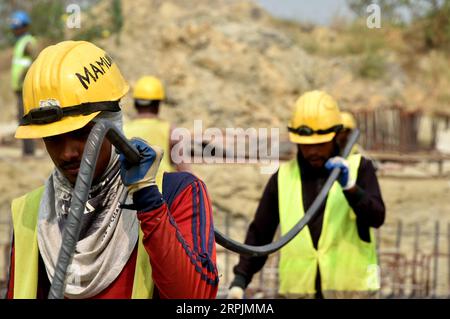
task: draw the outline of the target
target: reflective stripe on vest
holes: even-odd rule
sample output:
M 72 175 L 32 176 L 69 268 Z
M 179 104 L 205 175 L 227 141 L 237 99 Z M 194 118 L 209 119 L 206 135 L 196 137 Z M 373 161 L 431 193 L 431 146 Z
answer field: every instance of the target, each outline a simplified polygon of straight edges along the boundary
M 151 145 L 155 145 L 160 147 L 165 151 L 156 177 L 156 181 L 159 188 L 161 190 L 163 175 L 164 172 L 174 172 L 174 169 L 170 159 L 170 123 L 166 121 L 156 118 L 141 118 L 130 121 L 124 124 L 124 132 L 126 137 L 130 139 L 134 137 L 138 137 L 143 139 Z
M 27 34 L 19 38 L 14 48 L 12 64 L 11 73 L 11 84 L 14 91 L 19 91 L 22 87 L 23 73 L 32 63 L 32 58 L 25 55 L 25 50 L 28 44 L 30 43 L 34 44 L 36 40 L 32 35 Z
M 45 187 L 43 186 L 21 197 L 16 199 L 12 203 L 12 215 L 14 231 L 14 299 L 35 299 L 37 295 L 38 275 L 38 262 L 39 254 L 37 236 L 37 224 L 38 214 L 41 198 Z M 132 299 L 148 299 L 152 298 L 153 292 L 153 283 L 151 273 L 151 267 L 148 255 L 142 242 L 143 234 L 141 230 L 139 234 L 137 257 L 132 294 Z
M 318 266 L 320 270 L 321 286 L 323 292 L 344 291 L 371 291 L 378 290 L 380 285 L 379 280 L 375 241 L 373 229 L 370 230 L 371 243 L 363 242 L 359 237 L 356 222 L 356 215 L 350 207 L 339 184 L 335 181 L 328 195 L 325 207 L 322 229 L 318 244 L 318 250 L 314 248 L 309 228 L 305 227 L 291 242 L 281 249 L 279 267 L 279 293 L 283 295 L 312 296 L 315 292 L 315 282 Z M 280 166 L 278 177 L 279 210 L 281 232 L 282 236 L 291 229 L 304 215 L 301 178 L 299 167 L 296 159 Z M 348 158 L 351 176 L 356 179 L 362 155 L 352 155 Z

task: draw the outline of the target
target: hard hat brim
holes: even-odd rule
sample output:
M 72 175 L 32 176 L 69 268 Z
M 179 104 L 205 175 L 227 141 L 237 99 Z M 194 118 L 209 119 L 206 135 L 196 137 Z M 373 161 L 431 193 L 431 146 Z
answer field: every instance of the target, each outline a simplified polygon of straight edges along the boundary
M 308 136 L 304 136 L 292 133 L 289 133 L 289 138 L 292 143 L 299 144 L 319 144 L 328 142 L 332 141 L 336 134 L 337 133 L 331 132 L 333 133 L 324 134 L 318 135 L 320 134 L 315 134 Z
M 70 116 L 64 118 L 59 121 L 52 123 L 40 125 L 26 125 L 18 127 L 15 134 L 15 138 L 20 139 L 31 139 L 42 138 L 52 136 L 59 135 L 80 129 L 82 128 L 95 118 L 100 112 L 100 111 L 88 115 Z

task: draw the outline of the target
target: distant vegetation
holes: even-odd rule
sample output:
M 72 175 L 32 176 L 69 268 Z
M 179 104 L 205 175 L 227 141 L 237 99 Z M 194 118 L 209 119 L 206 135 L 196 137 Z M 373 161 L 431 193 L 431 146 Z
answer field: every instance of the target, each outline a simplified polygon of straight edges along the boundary
M 14 40 L 9 28 L 9 18 L 12 12 L 19 9 L 27 11 L 32 19 L 31 32 L 45 41 L 56 42 L 66 39 L 87 40 L 91 40 L 102 37 L 106 37 L 114 33 L 120 34 L 123 23 L 123 19 L 121 9 L 121 0 L 48 0 L 15 0 L 13 6 L 12 1 L 0 0 L 0 47 L 12 46 Z M 81 29 L 70 29 L 66 27 L 66 22 L 72 12 L 67 12 L 67 7 L 71 4 L 78 4 L 82 10 L 83 22 L 88 21 Z M 101 2 L 108 10 L 102 11 L 102 19 L 100 19 L 92 12 L 96 5 Z
M 335 19 L 330 28 L 314 26 L 291 21 L 273 20 L 281 27 L 288 31 L 295 41 L 311 54 L 327 58 L 340 57 L 348 57 L 355 74 L 361 78 L 374 79 L 382 79 L 387 73 L 389 56 L 394 53 L 396 61 L 409 71 L 416 70 L 435 81 L 437 76 L 445 75 L 450 80 L 449 67 L 443 67 L 450 59 L 450 0 L 347 0 L 348 6 L 358 17 L 353 21 Z M 124 22 L 121 0 L 18 0 L 14 1 L 0 0 L 0 47 L 12 46 L 13 38 L 8 29 L 8 18 L 13 10 L 22 9 L 29 11 L 33 21 L 32 32 L 48 42 L 55 42 L 64 39 L 91 40 L 116 34 L 116 41 L 120 44 L 120 35 Z M 66 24 L 68 16 L 66 9 L 68 4 L 79 4 L 83 12 L 83 27 L 79 29 L 67 29 Z M 380 5 L 382 26 L 380 29 L 370 29 L 366 26 L 367 8 L 372 2 Z M 438 70 L 430 66 L 423 70 L 418 67 L 417 58 L 421 55 L 429 55 L 429 65 L 442 65 Z
M 403 27 L 405 37 L 419 50 L 425 50 L 439 49 L 450 50 L 450 0 L 353 0 L 347 0 L 350 8 L 360 17 L 366 16 L 366 9 L 369 4 L 376 3 L 380 6 L 383 21 L 389 25 L 393 25 Z
M 308 53 L 321 56 L 326 58 L 343 57 L 353 58 L 354 73 L 363 78 L 372 79 L 381 79 L 385 76 L 388 65 L 388 56 L 393 53 L 402 66 L 409 71 L 423 72 L 431 77 L 437 78 L 433 67 L 424 70 L 418 69 L 417 60 L 418 56 L 429 55 L 429 59 L 440 65 L 439 76 L 450 77 L 447 73 L 450 67 L 450 14 L 450 0 L 347 0 L 350 9 L 355 13 L 357 18 L 352 21 L 336 18 L 328 28 L 305 24 L 293 21 L 275 19 L 275 23 L 284 28 L 292 31 L 291 34 L 294 40 L 302 46 Z M 375 3 L 380 4 L 382 26 L 378 29 L 367 28 L 366 21 L 369 14 L 366 10 L 368 5 Z M 447 63 L 449 67 L 441 67 Z

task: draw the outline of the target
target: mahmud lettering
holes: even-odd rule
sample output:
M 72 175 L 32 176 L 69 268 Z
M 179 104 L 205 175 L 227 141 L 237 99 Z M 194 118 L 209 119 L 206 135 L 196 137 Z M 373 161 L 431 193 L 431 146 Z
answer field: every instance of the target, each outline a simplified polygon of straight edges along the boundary
M 84 88 L 84 89 L 88 90 L 92 80 L 94 83 L 98 80 L 100 76 L 104 75 L 108 69 L 112 66 L 113 62 L 109 55 L 105 55 L 104 57 L 101 57 L 93 63 L 90 63 L 89 66 L 84 66 L 83 70 L 84 74 L 76 73 L 75 74 Z

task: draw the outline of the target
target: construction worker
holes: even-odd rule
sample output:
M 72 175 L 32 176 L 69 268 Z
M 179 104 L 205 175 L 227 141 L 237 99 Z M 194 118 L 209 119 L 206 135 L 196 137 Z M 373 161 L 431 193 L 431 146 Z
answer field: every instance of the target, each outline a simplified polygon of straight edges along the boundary
M 29 29 L 31 22 L 31 20 L 27 13 L 23 11 L 17 11 L 12 14 L 11 19 L 10 27 L 15 37 L 16 41 L 13 53 L 11 72 L 11 82 L 12 88 L 17 98 L 18 120 L 20 121 L 23 115 L 23 105 L 22 92 L 23 82 L 28 69 L 37 55 L 36 39 L 30 34 Z M 35 149 L 35 145 L 33 140 L 29 139 L 23 141 L 23 147 L 22 152 L 24 156 L 30 156 L 34 155 Z
M 295 104 L 295 109 L 289 125 L 289 139 L 297 145 L 297 157 L 281 165 L 278 171 L 269 179 L 261 199 L 254 218 L 249 227 L 245 243 L 258 246 L 271 243 L 279 223 L 282 236 L 286 234 L 304 215 L 322 188 L 332 169 L 339 167 L 341 172 L 315 218 L 288 244 L 281 249 L 278 268 L 279 276 L 278 296 L 288 298 L 336 298 L 371 297 L 379 288 L 378 269 L 374 234 L 372 228 L 381 226 L 384 222 L 385 210 L 378 183 L 371 162 L 358 155 L 352 155 L 346 160 L 338 156 L 340 150 L 335 137 L 342 127 L 338 105 L 332 97 L 323 91 L 310 91 L 301 96 Z M 268 257 L 254 257 L 240 256 L 239 262 L 234 268 L 235 277 L 228 293 L 228 298 L 242 298 L 254 274 L 260 271 Z
M 347 143 L 348 138 L 352 131 L 357 128 L 356 121 L 352 113 L 346 111 L 342 111 L 341 114 L 341 119 L 343 127 L 341 131 L 338 133 L 336 138 L 337 142 L 340 147 L 340 148 L 344 148 Z M 359 145 L 355 144 L 352 149 L 351 153 L 356 154 L 360 152 Z
M 162 148 L 166 155 L 163 159 L 157 177 L 157 182 L 159 186 L 162 181 L 162 176 L 164 172 L 182 171 L 190 171 L 189 165 L 184 163 L 178 164 L 174 164 L 170 156 L 172 148 L 178 141 L 171 139 L 171 133 L 174 128 L 169 122 L 164 120 L 159 117 L 159 111 L 161 103 L 165 100 L 165 91 L 162 82 L 157 78 L 153 76 L 144 76 L 139 79 L 135 86 L 133 94 L 134 104 L 138 118 L 132 120 L 124 123 L 124 129 L 125 135 L 129 138 L 136 137 L 140 137 L 152 145 L 158 146 Z
M 100 153 L 95 169 L 94 179 L 81 223 L 81 232 L 71 266 L 73 272 L 66 284 L 65 298 L 215 298 L 218 287 L 218 278 L 211 206 L 205 184 L 190 173 L 164 173 L 162 190 L 156 186 L 156 173 L 163 154 L 161 149 L 150 145 L 138 138 L 131 141 L 141 154 L 141 163 L 132 166 L 106 138 L 100 147 Z M 12 212 L 14 235 L 8 292 L 8 298 L 46 298 L 53 278 L 58 255 L 84 148 L 91 129 L 99 119 L 109 119 L 118 129 L 122 130 L 122 115 L 119 102 L 129 89 L 116 64 L 106 52 L 91 43 L 82 41 L 66 41 L 44 49 L 29 70 L 24 83 L 24 116 L 16 132 L 18 139 L 42 138 L 55 167 L 45 185 L 13 201 Z

